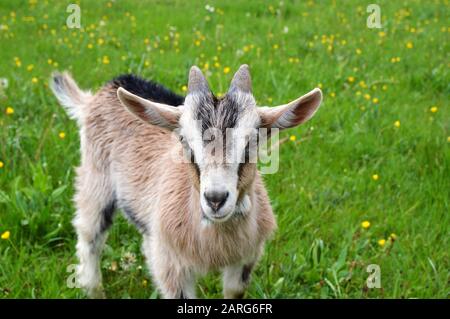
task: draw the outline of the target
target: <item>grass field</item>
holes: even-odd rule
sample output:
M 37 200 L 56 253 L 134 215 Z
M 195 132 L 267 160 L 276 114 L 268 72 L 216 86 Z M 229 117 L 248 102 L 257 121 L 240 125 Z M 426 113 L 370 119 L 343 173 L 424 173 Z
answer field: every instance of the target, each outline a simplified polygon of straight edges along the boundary
M 82 29 L 68 29 L 66 25 L 68 1 L 18 1 L 0 0 L 0 78 L 7 79 L 0 92 L 0 298 L 84 298 L 84 292 L 67 286 L 68 266 L 75 263 L 75 234 L 71 225 L 74 168 L 79 162 L 79 142 L 76 124 L 69 119 L 48 89 L 47 81 L 53 70 L 69 70 L 82 87 L 96 89 L 118 74 L 132 72 L 160 82 L 180 93 L 184 93 L 189 66 L 199 65 L 207 75 L 214 92 L 224 93 L 235 70 L 244 62 L 250 65 L 253 78 L 253 89 L 259 105 L 275 105 L 287 102 L 318 86 L 324 91 L 324 103 L 314 118 L 302 127 L 281 133 L 288 138 L 280 149 L 280 172 L 265 177 L 279 226 L 254 274 L 248 298 L 449 298 L 449 230 L 450 168 L 449 95 L 450 9 L 448 1 L 380 1 L 382 29 L 371 29 L 366 26 L 368 1 L 124 1 L 80 1 Z M 157 298 L 140 251 L 141 236 L 120 216 L 112 228 L 103 257 L 102 268 L 106 293 L 110 298 Z M 199 297 L 221 297 L 220 275 L 211 274 L 198 283 Z M 368 264 L 380 265 L 381 288 L 369 289 L 366 284 Z

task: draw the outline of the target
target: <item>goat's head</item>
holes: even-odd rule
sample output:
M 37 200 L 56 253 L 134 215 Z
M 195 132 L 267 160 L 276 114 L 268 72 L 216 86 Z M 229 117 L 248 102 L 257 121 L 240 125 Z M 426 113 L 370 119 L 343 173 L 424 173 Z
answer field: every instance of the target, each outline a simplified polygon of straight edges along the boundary
M 296 126 L 310 119 L 318 108 L 323 97 L 320 89 L 315 89 L 307 94 L 287 104 L 275 107 L 257 107 L 251 91 L 251 78 L 247 65 L 242 65 L 234 76 L 228 91 L 222 98 L 216 98 L 211 91 L 207 82 L 200 69 L 194 66 L 189 70 L 188 93 L 182 106 L 172 106 L 153 102 L 139 97 L 121 88 L 117 91 L 119 99 L 131 112 L 144 121 L 176 132 L 184 150 L 197 174 L 200 200 L 203 217 L 212 222 L 223 222 L 229 219 L 237 209 L 237 205 L 248 206 L 246 192 L 252 184 L 256 171 L 256 141 L 259 128 L 274 128 L 283 129 Z

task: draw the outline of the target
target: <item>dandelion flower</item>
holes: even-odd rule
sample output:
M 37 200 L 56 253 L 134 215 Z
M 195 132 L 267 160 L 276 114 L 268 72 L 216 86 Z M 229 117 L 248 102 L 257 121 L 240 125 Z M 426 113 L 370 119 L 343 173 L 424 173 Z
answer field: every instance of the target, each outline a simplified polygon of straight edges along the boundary
M 396 240 L 397 236 L 395 233 L 391 233 L 389 237 L 390 240 L 392 241 Z
M 105 55 L 104 57 L 103 55 L 102 62 L 104 64 L 109 64 L 110 62 L 110 61 L 109 57 Z
M 181 88 L 182 91 L 185 92 L 187 91 L 187 86 L 185 85 L 184 84 Z
M 406 48 L 411 49 L 413 48 L 413 43 L 410 41 L 406 43 Z
M 331 92 L 330 95 L 332 98 L 336 97 L 336 93 L 335 92 Z
M 386 240 L 385 239 L 381 239 L 379 240 L 378 241 L 378 245 L 382 247 L 386 244 Z
M 224 74 L 228 74 L 231 70 L 230 67 L 225 67 L 223 70 Z
M 273 49 L 277 50 L 279 47 L 279 45 L 278 44 L 274 44 L 273 47 Z
M 361 53 L 362 55 L 362 50 L 358 48 L 357 50 L 356 48 L 356 54 L 360 55 Z
M 349 83 L 353 83 L 355 80 L 356 79 L 352 76 L 349 76 L 347 79 Z
M 65 132 L 60 132 L 58 135 L 60 139 L 64 139 L 66 136 Z
M 399 128 L 401 124 L 399 120 L 398 120 L 394 122 L 394 126 L 397 128 Z
M 4 164 L 1 160 L 0 163 L 0 169 L 4 167 Z
M 6 114 L 8 115 L 12 115 L 14 113 L 14 109 L 11 107 L 7 107 L 6 110 Z
M 112 261 L 111 263 L 110 270 L 114 272 L 118 270 L 118 263 L 116 261 Z
M 366 94 L 368 93 L 364 94 L 364 99 L 369 100 L 370 100 L 371 97 L 370 94 Z
M 434 106 L 430 108 L 430 110 L 432 113 L 436 113 L 438 110 L 439 109 L 435 106 Z
M 33 77 L 31 81 L 33 84 L 37 84 L 38 82 L 38 78 L 34 77 Z
M 361 227 L 365 229 L 367 229 L 371 226 L 370 222 L 366 220 L 367 221 L 363 221 L 361 224 Z
M 27 71 L 31 72 L 34 68 L 34 66 L 35 65 L 31 64 L 27 66 Z
M 1 239 L 6 240 L 8 240 L 10 237 L 10 231 L 5 231 L 3 234 L 2 232 Z
M 450 142 L 450 136 L 447 137 L 447 142 Z
M 379 175 L 377 174 L 373 174 L 372 177 L 373 180 L 375 181 L 379 180 Z
M 378 104 L 379 103 L 379 99 L 375 97 L 375 98 L 372 99 L 372 101 L 374 104 Z
M 296 136 L 295 135 L 291 135 L 289 139 L 291 140 L 289 141 L 294 141 L 292 142 L 296 141 Z

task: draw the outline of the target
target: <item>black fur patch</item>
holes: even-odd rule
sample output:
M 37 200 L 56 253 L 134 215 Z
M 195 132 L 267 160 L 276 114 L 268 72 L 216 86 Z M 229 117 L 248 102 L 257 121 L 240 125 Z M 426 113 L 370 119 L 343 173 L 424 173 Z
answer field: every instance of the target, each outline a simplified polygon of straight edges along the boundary
M 102 233 L 108 229 L 111 226 L 115 211 L 116 207 L 115 200 L 112 200 L 111 202 L 106 205 L 102 211 L 101 216 L 102 214 L 102 218 L 100 226 L 100 232 Z
M 121 208 L 126 218 L 135 225 L 138 229 L 140 231 L 145 234 L 146 233 L 148 232 L 146 225 L 140 220 L 138 218 L 131 208 L 129 206 L 123 205 L 122 204 Z
M 117 77 L 110 82 L 117 88 L 122 87 L 128 91 L 143 98 L 151 100 L 155 102 L 169 104 L 167 105 L 178 106 L 184 104 L 184 97 L 177 94 L 166 88 L 160 84 L 152 81 L 148 81 L 141 78 L 135 75 L 131 74 L 125 74 Z
M 241 279 L 244 284 L 248 284 L 249 280 L 250 280 L 250 276 L 253 266 L 252 264 L 248 265 L 244 265 L 243 268 L 242 272 Z
M 188 299 L 187 295 L 186 297 L 183 291 L 180 291 L 179 295 L 179 299 Z

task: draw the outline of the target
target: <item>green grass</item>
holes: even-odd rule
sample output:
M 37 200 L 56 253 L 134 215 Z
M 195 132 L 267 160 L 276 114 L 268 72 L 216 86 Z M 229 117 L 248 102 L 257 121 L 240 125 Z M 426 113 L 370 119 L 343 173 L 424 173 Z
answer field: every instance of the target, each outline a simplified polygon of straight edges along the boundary
M 447 298 L 449 290 L 449 200 L 450 196 L 449 109 L 449 1 L 377 1 L 381 8 L 383 29 L 366 28 L 366 1 L 283 1 L 219 1 L 209 3 L 217 9 L 212 14 L 205 9 L 206 3 L 187 1 L 110 1 L 80 1 L 82 30 L 65 28 L 67 1 L 0 1 L 0 76 L 9 80 L 9 86 L 0 93 L 0 212 L 0 234 L 10 230 L 10 239 L 0 241 L 0 298 L 85 298 L 79 289 L 67 288 L 68 266 L 76 262 L 74 255 L 75 235 L 71 225 L 74 168 L 79 162 L 79 143 L 76 125 L 67 116 L 48 89 L 47 80 L 53 69 L 70 70 L 82 87 L 96 89 L 119 73 L 132 72 L 160 82 L 180 93 L 186 83 L 189 66 L 196 64 L 205 69 L 214 92 L 225 92 L 234 71 L 244 62 L 250 65 L 253 77 L 254 94 L 260 105 L 278 105 L 295 98 L 320 85 L 324 93 L 324 103 L 314 118 L 304 126 L 282 133 L 283 137 L 295 134 L 297 141 L 284 143 L 280 149 L 280 172 L 265 177 L 279 226 L 254 274 L 248 296 L 255 298 Z M 102 262 L 106 294 L 114 298 L 157 298 L 140 252 L 140 235 L 119 216 L 112 228 Z M 213 274 L 200 281 L 198 291 L 200 297 L 221 297 L 220 276 Z M 366 289 L 366 266 L 377 263 L 381 268 L 381 289 Z M 125 262 L 130 252 L 136 255 L 136 262 Z M 361 222 L 370 221 L 371 227 L 363 230 Z M 7 115 L 6 107 L 14 108 L 14 114 Z M 395 242 L 388 238 L 392 232 L 397 235 Z M 379 239 L 387 239 L 383 248 L 378 243 Z

